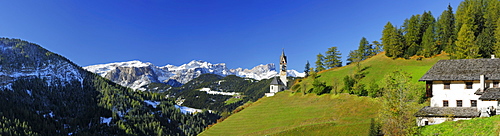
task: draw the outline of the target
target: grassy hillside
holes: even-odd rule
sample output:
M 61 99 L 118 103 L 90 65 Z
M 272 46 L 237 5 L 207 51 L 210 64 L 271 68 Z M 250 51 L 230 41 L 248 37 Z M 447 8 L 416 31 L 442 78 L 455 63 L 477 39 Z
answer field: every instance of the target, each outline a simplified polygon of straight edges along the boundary
M 240 112 L 231 116 L 224 121 L 215 125 L 199 135 L 288 135 L 292 134 L 297 135 L 368 135 L 370 126 L 371 119 L 376 118 L 380 105 L 379 100 L 367 97 L 360 97 L 346 94 L 334 95 L 327 94 L 319 96 L 312 94 L 305 95 L 299 94 L 293 94 L 289 92 L 281 92 L 273 97 L 263 98 L 253 103 L 251 106 Z
M 470 120 L 452 121 L 441 123 L 441 124 L 425 126 L 420 129 L 420 135 L 470 135 L 468 136 L 477 135 L 499 135 L 500 129 L 500 116 L 497 116 L 499 115 L 488 118 L 475 118 Z
M 392 72 L 396 70 L 402 70 L 412 74 L 413 80 L 414 82 L 418 82 L 418 79 L 424 75 L 437 61 L 445 59 L 449 59 L 449 55 L 439 55 L 432 58 L 424 58 L 418 61 L 416 58 L 408 59 L 392 59 L 385 56 L 385 53 L 381 53 L 377 55 L 363 61 L 359 63 L 361 67 L 368 67 L 365 72 L 367 72 L 366 77 L 361 80 L 361 83 L 367 85 L 372 82 L 376 83 L 380 86 L 383 86 L 382 82 L 385 75 Z M 356 69 L 356 64 L 352 64 L 342 67 L 340 67 L 318 72 L 318 80 L 326 82 L 327 86 L 332 86 L 336 85 L 340 89 L 343 85 L 343 78 L 347 75 L 353 75 Z M 312 86 L 312 78 L 307 78 L 302 80 L 301 84 L 306 84 L 308 91 Z M 424 84 L 422 81 L 418 83 Z

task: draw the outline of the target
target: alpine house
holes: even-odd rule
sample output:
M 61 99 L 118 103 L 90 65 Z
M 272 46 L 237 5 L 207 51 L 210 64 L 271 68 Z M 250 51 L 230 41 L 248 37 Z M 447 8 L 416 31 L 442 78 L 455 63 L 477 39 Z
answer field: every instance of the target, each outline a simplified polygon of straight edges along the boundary
M 499 102 L 500 98 L 500 88 L 499 84 L 500 80 L 500 59 L 495 58 L 492 54 L 491 59 L 469 59 L 447 60 L 439 60 L 425 75 L 421 77 L 419 81 L 426 81 L 426 95 L 430 100 L 430 105 L 423 108 L 416 113 L 418 127 L 427 125 L 438 124 L 448 120 L 460 120 L 469 119 L 477 117 L 488 117 L 493 115 L 500 114 Z

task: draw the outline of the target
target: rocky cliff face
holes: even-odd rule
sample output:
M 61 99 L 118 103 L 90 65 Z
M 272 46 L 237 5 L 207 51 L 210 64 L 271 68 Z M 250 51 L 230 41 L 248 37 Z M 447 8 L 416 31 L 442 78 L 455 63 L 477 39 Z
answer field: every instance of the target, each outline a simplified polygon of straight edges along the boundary
M 53 53 L 43 48 L 38 45 L 30 43 L 18 39 L 14 39 L 0 38 L 0 86 L 9 88 L 10 84 L 18 78 L 35 77 L 41 78 L 46 80 L 49 84 L 53 80 L 61 80 L 62 84 L 75 80 L 83 83 L 83 78 L 82 74 L 84 71 L 83 69 L 63 57 Z
M 158 83 L 165 83 L 174 86 L 179 86 L 186 83 L 199 76 L 207 73 L 221 75 L 221 76 L 234 75 L 241 77 L 257 79 L 257 80 L 268 79 L 277 75 L 276 68 L 273 63 L 257 66 L 251 69 L 244 69 L 240 68 L 234 69 L 228 69 L 224 63 L 214 64 L 205 61 L 193 60 L 187 64 L 179 65 L 181 66 L 168 65 L 161 67 L 156 66 L 150 63 L 146 63 L 138 61 L 121 62 L 97 65 L 83 67 L 90 72 L 96 73 L 111 80 L 116 83 L 135 89 L 140 89 L 140 87 L 153 82 Z M 289 76 L 297 77 L 298 76 L 303 76 L 303 73 L 300 73 L 294 70 L 289 70 Z

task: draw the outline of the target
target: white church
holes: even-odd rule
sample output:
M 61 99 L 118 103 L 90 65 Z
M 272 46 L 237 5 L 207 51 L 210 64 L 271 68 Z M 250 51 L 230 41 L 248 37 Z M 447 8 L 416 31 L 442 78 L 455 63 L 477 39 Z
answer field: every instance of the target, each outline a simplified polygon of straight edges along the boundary
M 287 76 L 287 68 L 286 70 L 287 64 L 287 59 L 283 50 L 281 55 L 280 58 L 280 65 L 279 78 L 275 77 L 273 78 L 271 83 L 270 84 L 270 92 L 265 94 L 268 98 L 269 97 L 276 95 L 274 94 L 280 91 L 285 91 L 283 90 L 287 89 L 287 81 L 288 83 Z

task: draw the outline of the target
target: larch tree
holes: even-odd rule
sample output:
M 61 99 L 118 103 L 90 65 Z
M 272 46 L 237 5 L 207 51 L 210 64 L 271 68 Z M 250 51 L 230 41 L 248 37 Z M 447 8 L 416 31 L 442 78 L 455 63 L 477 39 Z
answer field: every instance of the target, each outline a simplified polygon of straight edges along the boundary
M 428 27 L 423 36 L 422 41 L 422 49 L 420 55 L 422 55 L 425 57 L 430 57 L 439 53 L 438 51 L 438 47 L 436 45 L 435 38 L 434 27 L 430 26 L 432 27 Z
M 384 26 L 384 28 L 382 34 L 382 39 L 381 37 L 383 47 L 386 52 L 386 56 L 393 58 L 403 57 L 403 49 L 405 49 L 403 46 L 404 39 L 400 31 L 389 22 Z
M 496 56 L 500 56 L 500 29 L 499 29 L 500 27 L 497 27 L 495 30 L 495 31 L 494 35 L 497 40 L 496 41 L 493 47 L 494 53 Z M 500 26 L 500 18 L 499 18 L 496 23 L 497 23 L 497 26 Z
M 437 22 L 437 28 L 436 32 L 437 34 L 436 38 L 437 40 L 438 50 L 443 50 L 449 53 L 453 52 L 453 48 L 454 42 L 456 38 L 455 21 L 455 16 L 452 9 L 451 5 L 448 5 L 448 6 L 447 10 L 443 11 L 439 18 Z
M 420 21 L 421 19 L 420 15 L 412 15 L 410 19 L 406 19 L 403 26 L 404 37 L 406 45 L 409 47 L 405 50 L 404 57 L 408 58 L 414 55 L 419 51 L 421 47 L 420 46 L 422 36 L 421 29 Z
M 325 67 L 329 69 L 330 68 L 340 67 L 342 66 L 341 55 L 340 51 L 337 50 L 337 47 L 333 46 L 333 47 L 328 48 L 327 52 L 325 54 L 325 62 L 324 60 Z
M 315 62 L 316 66 L 316 67 L 315 71 L 317 72 L 325 70 L 324 60 L 325 60 L 324 54 L 323 56 L 320 52 L 317 56 L 317 61 Z
M 452 58 L 459 59 L 470 59 L 479 57 L 479 47 L 474 44 L 475 38 L 474 32 L 472 26 L 471 26 L 468 24 L 464 24 L 460 29 L 460 30 L 457 35 L 457 39 L 456 43 L 455 52 L 452 54 Z

